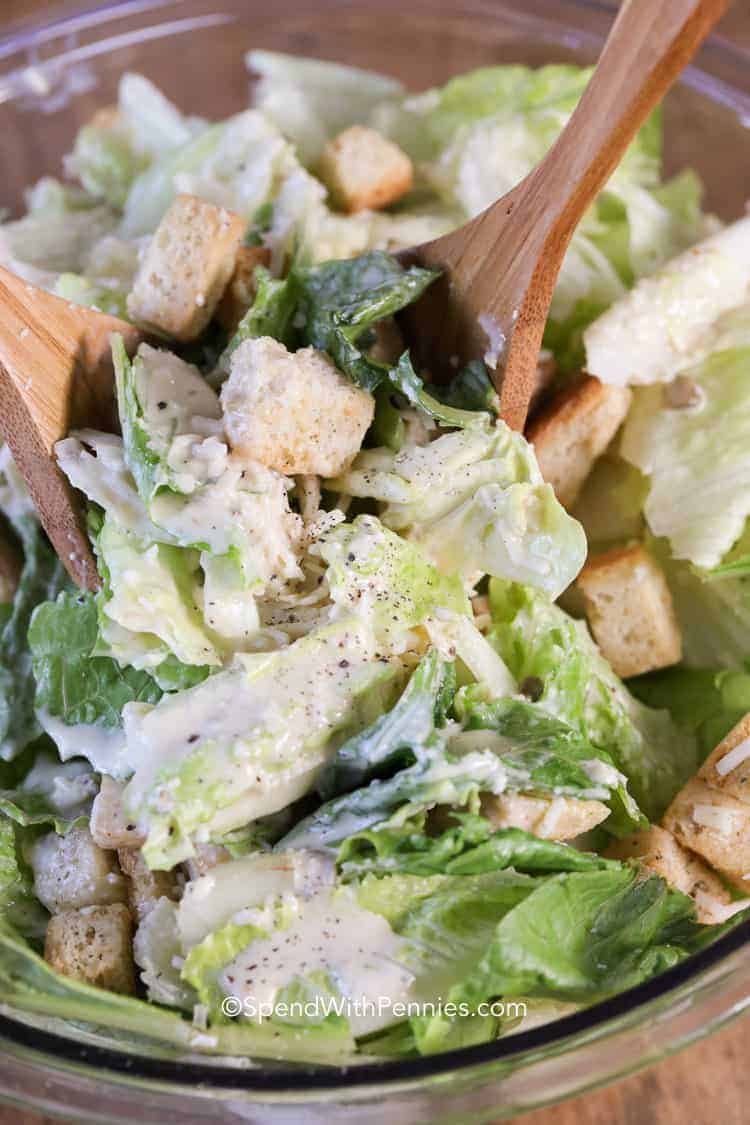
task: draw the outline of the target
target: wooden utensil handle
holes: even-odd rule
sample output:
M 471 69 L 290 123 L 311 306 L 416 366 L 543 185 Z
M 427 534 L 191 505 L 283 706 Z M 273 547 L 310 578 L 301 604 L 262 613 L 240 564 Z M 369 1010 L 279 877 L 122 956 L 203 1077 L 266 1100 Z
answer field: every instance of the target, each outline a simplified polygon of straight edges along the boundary
M 531 174 L 526 184 L 533 199 L 533 180 L 544 181 L 545 214 L 539 216 L 543 227 L 567 244 L 582 213 L 604 185 L 651 108 L 659 102 L 728 5 L 730 0 L 626 0 L 613 24 L 596 70 L 570 120 L 542 163 Z

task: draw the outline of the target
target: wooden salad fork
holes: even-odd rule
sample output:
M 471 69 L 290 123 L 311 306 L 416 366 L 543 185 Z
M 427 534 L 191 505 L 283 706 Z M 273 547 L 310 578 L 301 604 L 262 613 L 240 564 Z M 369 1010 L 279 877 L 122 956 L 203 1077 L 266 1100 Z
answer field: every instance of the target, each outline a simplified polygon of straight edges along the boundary
M 404 263 L 443 269 L 443 275 L 416 304 L 405 311 L 402 325 L 419 361 L 439 379 L 441 373 L 454 373 L 457 364 L 490 353 L 503 418 L 513 429 L 523 429 L 536 378 L 536 367 L 553 291 L 566 250 L 576 226 L 621 159 L 631 141 L 729 4 L 729 0 L 625 0 L 608 36 L 595 71 L 567 125 L 542 161 L 512 190 L 460 229 L 398 255 Z
M 117 431 L 110 338 L 115 331 L 121 333 L 131 354 L 137 347 L 141 335 L 135 327 L 119 319 L 69 303 L 38 288 L 0 266 L 0 434 L 9 445 L 15 461 L 26 482 L 50 541 L 72 578 L 84 589 L 96 589 L 100 583 L 96 564 L 85 527 L 82 505 L 55 460 L 54 447 L 72 428 L 87 426 Z
M 541 164 L 514 189 L 477 218 L 451 234 L 403 253 L 403 260 L 444 269 L 444 276 L 412 310 L 409 335 L 419 356 L 436 367 L 451 357 L 473 358 L 487 351 L 487 328 L 500 353 L 496 372 L 504 420 L 521 430 L 533 388 L 538 354 L 555 280 L 573 230 L 648 115 L 728 5 L 728 0 L 626 0 L 610 33 L 596 71 L 568 125 Z M 48 536 L 73 579 L 84 589 L 97 589 L 100 580 L 77 498 L 55 461 L 53 445 L 77 425 L 116 430 L 110 336 L 119 331 L 132 354 L 141 338 L 138 329 L 113 317 L 66 303 L 0 267 L 0 428 L 26 481 Z

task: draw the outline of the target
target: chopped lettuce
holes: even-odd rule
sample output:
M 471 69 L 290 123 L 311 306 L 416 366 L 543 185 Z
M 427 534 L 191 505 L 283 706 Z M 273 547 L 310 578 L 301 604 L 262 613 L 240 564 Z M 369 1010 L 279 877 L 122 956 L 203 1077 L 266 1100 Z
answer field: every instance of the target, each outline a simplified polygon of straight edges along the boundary
M 423 816 L 405 823 L 373 829 L 352 835 L 342 843 L 337 856 L 338 869 L 345 880 L 398 873 L 421 876 L 444 875 L 474 875 L 511 868 L 523 874 L 535 875 L 566 871 L 602 869 L 616 862 L 566 844 L 541 839 L 528 832 L 515 828 L 494 830 L 484 817 L 469 813 L 455 813 L 455 825 L 436 835 L 427 835 Z
M 127 708 L 125 723 L 129 758 L 135 772 L 125 794 L 126 807 L 149 834 L 143 851 L 151 867 L 169 867 L 194 853 L 194 841 L 226 832 L 283 808 L 310 790 L 331 751 L 331 739 L 341 732 L 351 733 L 362 725 L 358 708 L 366 694 L 395 674 L 393 667 L 376 658 L 374 641 L 367 628 L 350 618 L 312 633 L 280 651 L 237 656 L 233 666 L 192 689 L 164 698 L 154 709 Z
M 0 923 L 0 1002 L 16 1010 L 61 1021 L 58 1025 L 62 1033 L 84 1027 L 97 1032 L 111 1039 L 123 1031 L 133 1047 L 153 1048 L 154 1043 L 171 1048 L 177 1057 L 187 1052 L 223 1056 L 234 1055 L 324 1063 L 345 1062 L 350 1055 L 352 1043 L 316 1035 L 314 1029 L 290 1026 L 282 1031 L 276 1026 L 259 1025 L 248 1021 L 212 1026 L 208 1032 L 176 1013 L 133 997 L 120 995 L 59 975 L 21 939 L 11 925 L 2 919 Z
M 585 558 L 586 547 L 583 529 L 563 510 L 550 486 L 543 482 L 531 445 L 500 421 L 493 429 L 469 429 L 444 435 L 424 446 L 410 447 L 396 454 L 386 448 L 362 451 L 348 471 L 331 483 L 333 488 L 354 496 L 373 498 L 384 504 L 382 517 L 384 524 L 415 542 L 443 573 L 459 573 L 471 584 L 484 574 L 528 582 L 556 597 L 575 578 Z
M 571 115 L 590 77 L 591 70 L 559 64 L 534 69 L 517 65 L 486 67 L 454 79 L 440 89 L 386 103 L 374 112 L 373 121 L 416 159 L 421 179 L 466 218 L 477 215 L 526 176 L 550 148 Z M 700 187 L 695 178 L 682 176 L 666 185 L 660 184 L 661 119 L 657 112 L 643 128 L 600 196 L 580 223 L 566 255 L 554 295 L 544 341 L 566 370 L 582 363 L 581 334 L 588 324 L 624 295 L 635 278 L 654 269 L 705 234 L 707 227 L 699 208 Z
M 750 710 L 750 673 L 742 669 L 715 669 L 678 666 L 645 675 L 629 681 L 629 686 L 635 696 L 650 707 L 668 710 L 677 725 L 696 735 L 701 756 L 707 755 Z
M 187 193 L 236 212 L 250 220 L 260 206 L 273 197 L 283 180 L 299 166 L 291 147 L 270 119 L 254 110 L 248 110 L 203 129 L 180 146 L 163 154 L 134 180 L 125 201 L 121 233 L 129 239 L 153 232 L 178 192 Z
M 325 767 L 317 783 L 317 791 L 324 799 L 357 788 L 379 774 L 391 772 L 396 763 L 404 759 L 413 761 L 435 737 L 436 727 L 444 725 L 446 711 L 450 707 L 455 686 L 455 673 L 452 665 L 444 662 L 433 648 L 422 660 L 412 675 L 401 697 L 391 710 L 380 716 L 373 724 L 344 743 Z
M 300 319 L 304 318 L 303 336 L 306 343 L 328 352 L 341 370 L 364 389 L 372 391 L 388 377 L 389 367 L 367 356 L 360 340 L 374 324 L 393 315 L 418 299 L 439 274 L 435 271 L 412 267 L 405 269 L 389 254 L 374 252 L 346 261 L 332 261 L 302 271 L 299 276 L 300 296 Z
M 35 699 L 35 686 L 31 652 L 27 643 L 27 634 L 34 609 L 37 604 L 55 596 L 68 585 L 69 580 L 61 564 L 32 515 L 19 514 L 14 520 L 15 529 L 20 539 L 24 555 L 22 571 L 10 611 L 0 626 L 0 759 L 12 759 L 42 732 L 34 713 Z M 16 498 L 15 512 L 23 511 L 25 501 Z
M 366 120 L 373 108 L 400 96 L 403 90 L 401 83 L 394 79 L 374 72 L 323 60 L 310 59 L 264 50 L 251 50 L 246 57 L 247 68 L 258 77 L 253 93 L 253 106 L 276 124 L 282 132 L 295 146 L 302 161 L 310 167 L 317 161 L 328 139 L 350 125 Z
M 750 282 L 750 218 L 742 218 L 673 259 L 652 275 L 641 278 L 630 293 L 595 321 L 585 333 L 586 361 L 588 370 L 604 381 L 620 385 L 666 382 L 716 349 L 717 338 L 721 336 L 721 317 L 747 302 Z
M 34 894 L 33 873 L 23 857 L 23 835 L 18 826 L 13 820 L 0 816 L 0 927 L 9 922 L 23 937 L 35 939 L 44 938 L 48 915 Z
M 328 584 L 337 615 L 355 614 L 368 624 L 388 651 L 400 651 L 406 646 L 409 631 L 424 623 L 427 618 L 444 612 L 465 615 L 470 613 L 469 603 L 458 577 L 440 574 L 416 547 L 384 527 L 375 516 L 357 516 L 352 524 L 340 524 L 322 535 L 315 549 L 327 566 Z
M 647 476 L 649 485 L 643 513 L 654 536 L 668 538 L 674 558 L 685 559 L 702 568 L 716 568 L 743 533 L 750 511 L 750 387 L 747 374 L 750 366 L 750 333 L 744 323 L 737 331 L 736 347 L 724 340 L 725 346 L 683 374 L 694 384 L 697 406 L 672 407 L 667 393 L 659 385 L 638 391 L 620 444 L 622 456 Z
M 161 699 L 162 691 L 147 672 L 121 666 L 111 657 L 97 654 L 98 634 L 98 612 L 95 600 L 90 594 L 76 594 L 61 592 L 55 601 L 44 602 L 35 609 L 29 630 L 29 644 L 36 686 L 35 706 L 69 725 L 96 724 L 106 728 L 121 726 L 123 705 L 132 701 L 154 703 Z
M 140 496 L 147 508 L 157 493 L 164 488 L 180 493 L 191 493 L 208 480 L 217 478 L 225 468 L 227 451 L 220 439 L 221 409 L 217 395 L 195 368 L 171 353 L 142 344 L 135 359 L 130 362 L 121 336 L 114 336 L 112 342 L 119 412 L 123 435 L 125 460 L 136 482 Z M 210 433 L 212 429 L 219 429 L 219 437 Z
M 508 788 L 587 799 L 601 800 L 611 805 L 612 813 L 605 824 L 607 828 L 620 834 L 645 826 L 645 819 L 628 791 L 628 780 L 614 765 L 612 757 L 581 734 L 580 730 L 543 711 L 531 703 L 520 699 L 486 700 L 481 689 L 470 687 L 461 690 L 456 701 L 465 729 L 470 732 L 493 731 L 498 737 L 494 747 L 508 773 Z M 482 736 L 466 736 L 472 746 Z
M 490 585 L 490 601 L 494 626 L 490 638 L 520 683 L 530 678 L 541 683 L 541 693 L 535 706 L 559 718 L 576 729 L 595 746 L 608 753 L 618 770 L 625 774 L 638 805 L 650 819 L 658 819 L 682 784 L 694 773 L 697 765 L 695 739 L 675 725 L 667 712 L 644 707 L 630 693 L 600 653 L 582 622 L 575 621 L 538 591 L 493 579 Z

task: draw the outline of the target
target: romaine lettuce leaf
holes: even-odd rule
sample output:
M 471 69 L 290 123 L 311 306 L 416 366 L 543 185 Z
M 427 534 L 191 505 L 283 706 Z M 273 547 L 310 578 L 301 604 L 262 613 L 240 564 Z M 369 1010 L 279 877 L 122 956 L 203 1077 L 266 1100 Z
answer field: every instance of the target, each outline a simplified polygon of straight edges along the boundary
M 328 139 L 350 125 L 365 121 L 373 107 L 396 98 L 404 91 L 401 83 L 390 77 L 366 70 L 323 60 L 302 58 L 292 55 L 257 49 L 246 54 L 246 65 L 251 72 L 259 76 L 253 91 L 253 106 L 271 119 L 295 146 L 303 162 L 310 167 L 317 161 Z
M 71 828 L 88 823 L 93 800 L 99 788 L 99 782 L 88 763 L 79 758 L 61 763 L 50 750 L 46 739 L 40 739 L 38 744 L 32 744 L 19 762 L 27 758 L 30 768 L 23 770 L 23 777 L 9 778 L 7 767 L 0 772 L 0 812 L 22 828 L 52 827 L 58 835 L 65 835 Z
M 34 609 L 37 604 L 55 596 L 69 585 L 69 579 L 33 515 L 20 515 L 14 521 L 15 530 L 20 538 L 24 556 L 23 567 L 11 610 L 0 629 L 0 759 L 12 759 L 42 732 L 34 713 L 35 689 L 32 656 L 27 643 L 27 634 Z
M 38 901 L 33 891 L 33 874 L 22 854 L 22 833 L 12 820 L 0 815 L 0 928 L 9 923 L 23 936 L 35 939 L 43 938 L 47 922 L 47 912 Z
M 586 365 L 588 370 L 604 381 L 620 385 L 665 382 L 715 350 L 717 339 L 721 334 L 721 317 L 746 303 L 750 281 L 750 218 L 742 218 L 668 262 L 654 274 L 640 279 L 633 290 L 592 324 L 585 333 Z
M 142 344 L 133 360 L 129 359 L 121 336 L 114 335 L 112 341 L 119 416 L 122 429 L 125 459 L 146 508 L 161 489 L 190 494 L 209 480 L 219 478 L 226 465 L 227 447 L 220 439 L 221 408 L 218 397 L 196 368 L 170 353 Z M 211 428 L 219 430 L 219 437 L 210 433 Z
M 402 824 L 372 829 L 349 837 L 339 848 L 337 864 L 343 880 L 361 879 L 368 875 L 380 877 L 396 873 L 424 876 L 439 874 L 468 876 L 511 868 L 523 874 L 540 875 L 565 871 L 602 869 L 616 862 L 566 844 L 543 839 L 517 828 L 494 830 L 483 816 L 469 813 L 455 813 L 455 825 L 436 835 L 426 833 L 423 816 Z
M 493 429 L 474 428 L 443 435 L 425 446 L 410 447 L 397 454 L 384 448 L 360 452 L 350 469 L 332 482 L 330 486 L 352 496 L 373 498 L 381 502 L 383 523 L 417 544 L 443 573 L 460 573 L 472 585 L 484 573 L 530 583 L 557 597 L 579 571 L 586 554 L 585 536 L 579 524 L 568 516 L 542 478 L 531 445 L 500 421 Z
M 654 536 L 668 538 L 674 558 L 687 560 L 701 568 L 716 568 L 743 533 L 750 511 L 750 390 L 747 374 L 750 363 L 750 334 L 744 324 L 738 328 L 736 346 L 731 348 L 729 338 L 723 341 L 726 346 L 683 374 L 694 386 L 698 406 L 674 407 L 660 385 L 637 391 L 625 427 L 620 448 L 622 456 L 648 477 L 648 491 L 643 512 Z
M 750 710 L 750 674 L 747 670 L 697 668 L 678 666 L 631 679 L 628 687 L 638 699 L 650 707 L 668 710 L 676 724 L 696 735 L 701 756 L 707 755 Z
M 44 602 L 35 608 L 29 630 L 29 644 L 36 686 L 35 706 L 69 725 L 82 724 L 98 724 L 107 729 L 121 726 L 123 706 L 132 701 L 154 703 L 161 699 L 162 691 L 147 672 L 121 666 L 111 657 L 96 654 L 98 639 L 98 613 L 95 599 L 89 594 L 61 592 L 55 601 Z
M 273 197 L 283 179 L 299 167 L 292 148 L 269 118 L 253 110 L 248 110 L 203 129 L 179 147 L 163 154 L 134 180 L 125 202 L 120 234 L 129 239 L 153 232 L 178 192 L 187 193 L 236 212 L 250 220 L 260 206 Z
M 107 622 L 112 621 L 123 631 L 161 642 L 150 646 L 148 666 L 153 668 L 172 655 L 183 664 L 201 667 L 214 667 L 222 664 L 222 657 L 207 628 L 197 601 L 199 556 L 197 552 L 161 543 L 151 543 L 124 529 L 106 515 L 95 541 L 97 557 L 106 579 L 106 587 L 101 604 L 102 636 L 108 641 Z
M 470 614 L 470 606 L 459 578 L 439 573 L 417 547 L 385 528 L 376 517 L 361 515 L 350 524 L 341 524 L 323 534 L 315 546 L 315 551 L 327 565 L 327 579 L 336 615 L 355 614 L 371 627 L 388 652 L 403 650 L 410 630 L 424 623 L 427 618 L 443 612 L 464 615 Z
M 324 1063 L 345 1062 L 351 1055 L 351 1043 L 319 1034 L 315 1028 L 266 1026 L 248 1022 L 214 1025 L 207 1032 L 176 1013 L 132 997 L 115 994 L 57 974 L 21 940 L 15 930 L 0 919 L 0 1001 L 11 1009 L 61 1020 L 60 1032 L 70 1034 L 72 1025 L 85 1024 L 87 1029 L 99 1032 L 98 1041 L 116 1042 L 118 1033 L 126 1033 L 129 1042 L 153 1049 L 154 1043 L 172 1048 L 176 1055 L 183 1056 L 185 1052 L 224 1056 L 232 1055 Z
M 494 627 L 489 637 L 521 684 L 530 677 L 541 690 L 536 706 L 579 730 L 590 743 L 608 753 L 618 769 L 624 773 L 639 806 L 649 818 L 657 820 L 681 785 L 694 773 L 697 765 L 695 741 L 689 734 L 675 726 L 668 713 L 644 707 L 629 692 L 600 653 L 583 623 L 574 620 L 540 593 L 528 587 L 492 580 L 490 584 L 490 600 Z
M 313 787 L 318 773 L 330 755 L 333 736 L 353 732 L 363 724 L 359 716 L 360 700 L 396 672 L 389 664 L 375 658 L 375 640 L 363 625 L 350 618 L 312 633 L 280 651 L 250 655 L 238 654 L 234 665 L 188 691 L 167 697 L 151 710 L 128 708 L 126 715 L 128 754 L 136 773 L 125 791 L 125 805 L 149 834 L 143 852 L 151 867 L 169 867 L 194 853 L 194 840 L 219 835 L 286 807 Z
M 323 800 L 357 788 L 379 774 L 391 772 L 398 762 L 415 760 L 434 737 L 436 728 L 444 724 L 446 711 L 450 707 L 455 689 L 455 673 L 453 665 L 442 660 L 436 650 L 431 649 L 415 670 L 398 702 L 371 725 L 345 742 L 336 752 L 321 774 L 316 787 Z

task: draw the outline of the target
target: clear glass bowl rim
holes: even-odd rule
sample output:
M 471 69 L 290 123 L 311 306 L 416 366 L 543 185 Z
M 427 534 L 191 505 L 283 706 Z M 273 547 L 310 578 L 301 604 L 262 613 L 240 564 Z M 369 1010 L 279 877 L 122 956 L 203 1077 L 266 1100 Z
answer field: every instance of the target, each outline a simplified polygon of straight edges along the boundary
M 340 1094 L 377 1085 L 385 1095 L 389 1089 L 424 1080 L 482 1069 L 489 1064 L 505 1063 L 509 1070 L 554 1049 L 563 1053 L 597 1032 L 615 1031 L 623 1018 L 649 1014 L 660 1001 L 668 1001 L 730 958 L 750 948 L 750 919 L 742 922 L 686 960 L 642 984 L 539 1027 L 488 1043 L 415 1059 L 362 1063 L 347 1067 L 274 1064 L 266 1070 L 261 1064 L 245 1070 L 198 1062 L 140 1055 L 79 1041 L 0 1014 L 0 1040 L 13 1044 L 43 1062 L 51 1056 L 61 1064 L 82 1065 L 90 1072 L 107 1073 L 137 1082 L 167 1084 L 187 1092 L 190 1087 L 240 1091 L 258 1094 Z M 0 60 L 38 40 L 40 32 L 55 33 L 75 22 L 114 13 L 122 17 L 170 5 L 174 0 L 111 0 L 106 4 L 82 4 L 73 11 L 53 7 L 46 18 L 13 23 L 0 33 Z M 704 59 L 721 58 L 731 66 L 750 69 L 750 50 L 714 33 L 703 46 Z M 618 6 L 606 0 L 567 0 L 566 6 L 609 17 Z M 696 85 L 703 85 L 700 68 L 692 67 L 687 69 L 697 77 Z M 716 88 L 717 79 L 709 78 L 706 86 Z M 739 1012 L 727 1011 L 726 1020 Z

